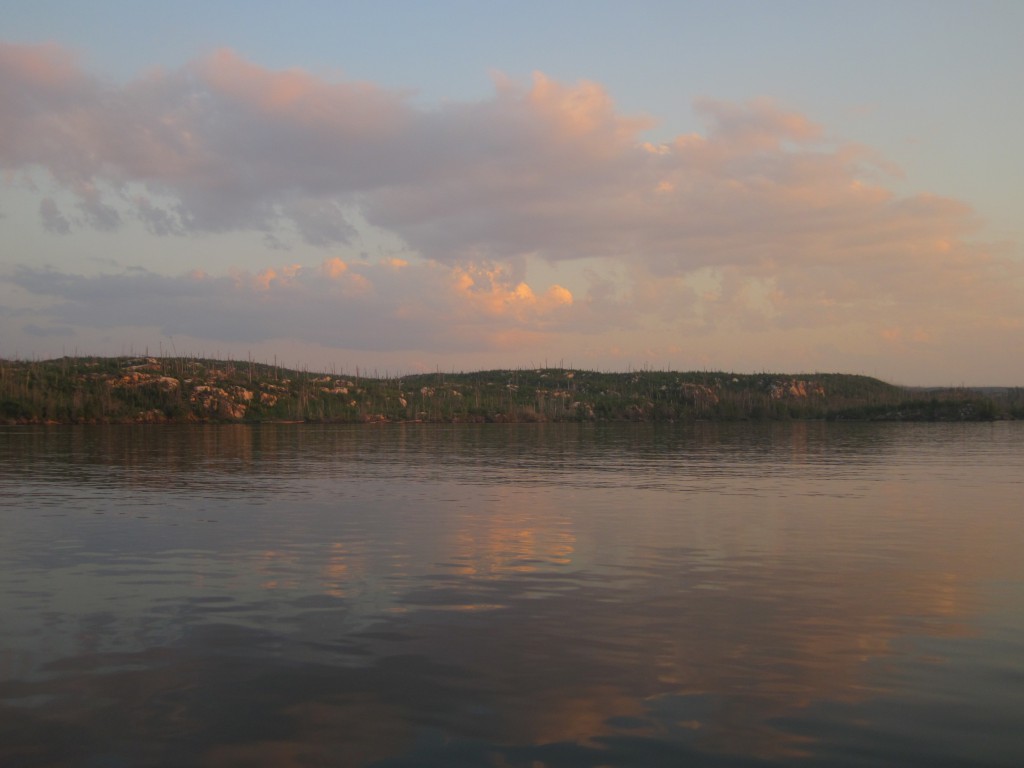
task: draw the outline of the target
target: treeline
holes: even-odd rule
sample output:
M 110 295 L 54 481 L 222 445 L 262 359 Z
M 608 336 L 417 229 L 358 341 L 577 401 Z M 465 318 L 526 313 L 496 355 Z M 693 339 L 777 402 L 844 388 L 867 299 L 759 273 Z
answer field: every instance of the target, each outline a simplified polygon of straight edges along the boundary
M 433 373 L 396 377 L 339 372 L 313 372 L 263 363 L 192 358 L 68 357 L 45 361 L 0 361 L 0 422 L 8 424 L 45 423 L 107 423 L 308 421 L 353 423 L 399 421 L 450 422 L 772 420 L 789 419 L 966 421 L 1023 418 L 1024 390 L 1017 388 L 980 391 L 968 389 L 910 390 L 864 376 L 837 374 L 737 374 L 718 372 L 676 372 L 647 370 L 619 373 L 558 369 L 495 370 L 470 373 Z

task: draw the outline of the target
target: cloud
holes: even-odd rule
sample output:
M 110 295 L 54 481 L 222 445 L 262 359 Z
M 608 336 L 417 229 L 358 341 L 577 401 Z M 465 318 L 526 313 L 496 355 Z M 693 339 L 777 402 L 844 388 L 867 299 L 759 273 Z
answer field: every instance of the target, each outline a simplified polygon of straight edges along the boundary
M 282 214 L 292 220 L 305 241 L 311 245 L 326 247 L 350 243 L 357 235 L 357 229 L 348 222 L 343 207 L 334 201 L 306 198 L 282 205 Z
M 858 329 L 878 343 L 940 347 L 952 331 L 1020 328 L 1022 279 L 1018 245 L 982 243 L 983 225 L 969 204 L 935 195 L 898 195 L 882 184 L 894 170 L 867 147 L 835 140 L 809 117 L 765 98 L 739 104 L 701 98 L 693 106 L 705 130 L 656 144 L 645 139 L 651 117 L 620 115 L 608 93 L 596 82 L 562 84 L 538 72 L 525 85 L 497 74 L 491 98 L 421 107 L 406 92 L 294 70 L 273 72 L 224 49 L 173 71 L 155 71 L 127 84 L 106 84 L 80 68 L 71 54 L 56 46 L 0 45 L 0 166 L 9 173 L 46 169 L 56 190 L 38 204 L 43 229 L 62 235 L 84 227 L 112 231 L 133 218 L 158 237 L 244 230 L 261 232 L 268 248 L 289 249 L 296 238 L 324 252 L 324 263 L 207 277 L 169 277 L 146 273 L 83 277 L 59 273 L 21 272 L 15 280 L 26 290 L 61 298 L 61 322 L 106 325 L 150 320 L 166 330 L 237 338 L 310 336 L 327 345 L 474 349 L 522 334 L 588 333 L 611 330 L 669 334 Z M 367 226 L 399 240 L 407 265 L 331 262 L 334 248 L 358 249 Z M 573 280 L 543 290 L 530 288 L 529 267 L 541 262 L 575 271 Z M 73 199 L 75 214 L 63 214 L 54 199 Z
M 133 198 L 136 216 L 148 232 L 154 235 L 161 236 L 176 234 L 184 234 L 180 221 L 173 215 L 165 209 L 154 204 L 148 195 L 142 194 L 136 194 Z
M 51 198 L 47 197 L 42 199 L 39 206 L 39 213 L 43 228 L 47 231 L 55 234 L 66 235 L 71 232 L 71 224 L 58 207 L 55 201 Z
M 345 209 L 358 209 L 369 222 L 399 234 L 411 248 L 434 260 L 511 259 L 532 253 L 554 261 L 603 256 L 641 260 L 666 273 L 763 259 L 782 248 L 804 258 L 855 251 L 866 234 L 889 246 L 901 246 L 900 233 L 934 217 L 944 201 L 904 201 L 857 180 L 870 155 L 854 147 L 820 148 L 821 129 L 806 118 L 764 99 L 741 105 L 703 99 L 694 106 L 710 125 L 706 136 L 684 136 L 655 148 L 641 140 L 650 118 L 621 116 L 598 83 L 560 84 L 537 72 L 528 88 L 498 76 L 493 99 L 426 109 L 413 106 L 406 95 L 363 83 L 329 81 L 298 70 L 268 71 L 225 49 L 174 72 L 155 73 L 123 86 L 106 85 L 77 70 L 71 58 L 59 48 L 3 45 L 0 57 L 0 93 L 13 108 L 5 110 L 0 160 L 7 169 L 41 165 L 79 198 L 86 225 L 112 229 L 120 220 L 113 205 L 129 207 L 154 233 L 271 229 L 280 221 L 290 222 L 307 242 L 325 247 L 349 241 L 354 234 Z M 143 187 L 148 194 L 127 197 L 121 191 L 129 184 Z M 160 195 L 172 203 L 161 209 L 150 201 Z M 97 190 L 102 186 L 113 191 L 109 202 Z
M 293 264 L 252 272 L 241 270 L 215 276 L 199 270 L 171 277 L 139 269 L 93 277 L 22 266 L 9 281 L 34 294 L 58 300 L 45 314 L 61 324 L 99 328 L 130 326 L 158 327 L 166 335 L 184 335 L 227 342 L 258 342 L 273 339 L 301 338 L 334 348 L 389 350 L 427 349 L 477 351 L 488 348 L 512 330 L 541 335 L 563 328 L 558 321 L 574 304 L 569 290 L 555 284 L 538 295 L 527 283 L 512 283 L 504 269 L 452 268 L 434 263 L 411 265 L 396 259 L 378 264 L 349 264 L 335 257 L 311 268 Z

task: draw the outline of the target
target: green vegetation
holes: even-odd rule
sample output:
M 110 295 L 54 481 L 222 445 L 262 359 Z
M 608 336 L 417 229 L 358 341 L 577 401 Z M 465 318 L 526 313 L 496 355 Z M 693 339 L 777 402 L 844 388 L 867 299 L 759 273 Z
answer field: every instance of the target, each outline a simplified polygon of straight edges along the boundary
M 787 419 L 958 421 L 1024 418 L 1024 389 L 907 390 L 864 376 L 837 374 L 736 374 L 717 372 L 641 371 L 614 373 L 560 369 L 502 370 L 386 377 L 291 370 L 268 364 L 188 358 L 112 358 L 68 357 L 46 361 L 0 361 L 0 423 L 141 423 L 215 421 L 236 422 L 288 421 L 343 422 L 427 421 L 446 422 L 778 420 Z

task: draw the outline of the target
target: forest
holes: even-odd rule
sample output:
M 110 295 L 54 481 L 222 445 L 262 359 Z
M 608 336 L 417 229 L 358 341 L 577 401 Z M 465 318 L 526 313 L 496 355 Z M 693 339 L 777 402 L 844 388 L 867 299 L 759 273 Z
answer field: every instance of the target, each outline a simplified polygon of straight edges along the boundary
M 1024 418 L 1024 388 L 905 388 L 865 376 L 834 373 L 779 374 L 775 373 L 680 372 L 643 369 L 623 373 L 553 368 L 424 373 L 396 376 L 358 370 L 318 372 L 250 361 L 216 360 L 187 357 L 66 357 L 42 361 L 0 360 L 0 424 L 66 424 L 204 422 L 308 422 L 335 423 L 428 422 L 715 421 L 808 419 L 824 420 L 969 421 Z

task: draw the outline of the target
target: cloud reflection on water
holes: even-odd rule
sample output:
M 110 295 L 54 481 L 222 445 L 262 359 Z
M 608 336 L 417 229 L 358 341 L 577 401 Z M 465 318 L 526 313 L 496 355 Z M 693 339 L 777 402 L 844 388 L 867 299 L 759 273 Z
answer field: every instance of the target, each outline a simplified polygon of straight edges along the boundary
M 968 674 L 1006 670 L 1020 647 L 987 645 L 982 619 L 995 611 L 988 584 L 1024 582 L 1014 545 L 1024 524 L 1007 513 L 1015 490 L 1004 477 L 1022 437 L 1003 433 L 1003 451 L 964 469 L 961 454 L 936 448 L 928 463 L 907 454 L 907 431 L 842 429 L 820 423 L 737 431 L 714 427 L 669 431 L 621 427 L 602 436 L 542 428 L 430 430 L 206 429 L 138 433 L 132 429 L 60 430 L 25 436 L 35 449 L 1 457 L 37 487 L 84 483 L 80 506 L 63 519 L 38 514 L 61 503 L 40 501 L 8 531 L 22 544 L 60 531 L 67 545 L 52 552 L 0 546 L 0 562 L 23 583 L 0 592 L 8 624 L 0 686 L 0 757 L 18 764 L 76 765 L 88 759 L 132 764 L 277 765 L 312 763 L 496 765 L 776 764 L 833 751 L 832 732 L 858 733 L 867 754 L 885 755 L 888 724 L 879 716 L 908 701 L 904 731 L 920 758 L 955 758 L 925 745 L 942 742 L 941 685 L 957 680 L 990 723 L 1021 691 L 996 693 L 1004 678 Z M 986 476 L 990 493 L 982 510 L 968 505 Z M 141 504 L 150 516 L 118 516 L 116 509 Z M 1019 744 L 1002 732 L 996 743 Z

